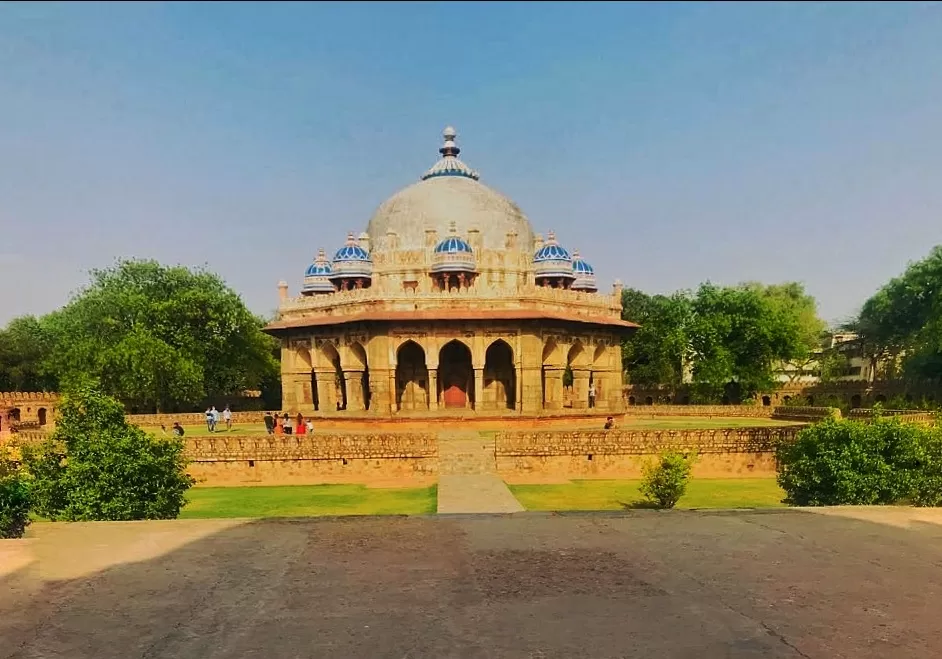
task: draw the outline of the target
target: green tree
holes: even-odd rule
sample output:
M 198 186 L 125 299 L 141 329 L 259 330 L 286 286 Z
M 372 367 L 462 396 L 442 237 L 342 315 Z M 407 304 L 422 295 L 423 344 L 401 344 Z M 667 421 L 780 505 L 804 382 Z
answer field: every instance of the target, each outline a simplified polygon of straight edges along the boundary
M 120 402 L 86 386 L 64 395 L 53 435 L 42 444 L 24 447 L 24 459 L 32 477 L 33 508 L 42 516 L 55 520 L 127 520 L 176 518 L 185 502 L 185 492 L 195 482 L 187 475 L 183 441 L 178 438 L 158 438 L 127 422 Z
M 656 461 L 647 463 L 643 467 L 643 478 L 639 489 L 643 496 L 649 501 L 661 508 L 673 508 L 686 491 L 692 468 L 692 460 L 686 458 L 679 453 L 669 452 L 658 457 Z
M 677 388 L 683 381 L 684 367 L 690 349 L 689 328 L 692 318 L 692 305 L 688 294 L 681 291 L 670 296 L 656 295 L 651 296 L 634 289 L 625 289 L 622 294 L 623 318 L 639 324 L 640 328 L 624 341 L 622 347 L 623 363 L 631 383 L 646 385 L 669 385 Z
M 718 398 L 725 394 L 738 399 L 750 397 L 759 391 L 774 386 L 775 365 L 780 362 L 805 359 L 816 346 L 822 325 L 815 320 L 814 302 L 797 283 L 765 288 L 753 283 L 730 287 L 722 287 L 707 283 L 700 286 L 693 301 L 693 320 L 690 331 L 693 360 L 692 376 L 702 397 Z
M 87 375 L 98 381 L 105 392 L 138 409 L 157 411 L 190 407 L 206 397 L 233 395 L 247 389 L 257 389 L 279 369 L 273 354 L 276 342 L 261 331 L 264 322 L 249 312 L 239 296 L 216 275 L 203 270 L 164 266 L 154 261 L 122 261 L 110 269 L 92 271 L 92 282 L 63 308 L 45 319 L 56 350 L 47 359 L 48 369 L 65 383 Z
M 864 303 L 854 328 L 866 345 L 872 361 L 887 360 L 893 363 L 898 356 L 903 358 L 903 374 L 910 379 L 942 380 L 942 246 L 936 246 L 925 259 L 910 264 L 902 275 L 892 279 Z
M 52 339 L 48 330 L 40 320 L 32 316 L 24 316 L 13 320 L 4 329 L 0 329 L 0 391 L 53 391 L 57 389 L 58 383 L 54 375 L 48 372 L 43 365 L 51 353 Z

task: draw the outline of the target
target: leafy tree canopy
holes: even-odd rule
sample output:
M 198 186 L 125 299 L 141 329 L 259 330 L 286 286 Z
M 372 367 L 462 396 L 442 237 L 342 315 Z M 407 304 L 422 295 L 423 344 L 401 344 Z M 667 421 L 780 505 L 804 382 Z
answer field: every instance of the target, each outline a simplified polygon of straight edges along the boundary
M 46 357 L 46 369 L 60 381 L 69 382 L 88 376 L 97 380 L 104 391 L 132 407 L 162 410 L 193 405 L 206 397 L 227 395 L 254 388 L 277 371 L 272 339 L 261 332 L 263 322 L 248 311 L 240 297 L 216 275 L 206 271 L 164 266 L 154 261 L 122 261 L 112 268 L 93 271 L 91 284 L 74 297 L 68 305 L 44 318 L 41 325 L 55 347 Z
M 649 296 L 633 289 L 623 292 L 623 316 L 643 326 L 625 342 L 623 349 L 624 362 L 631 381 L 641 384 L 666 384 L 676 386 L 683 381 L 685 368 L 689 369 L 690 377 L 701 399 L 719 399 L 730 384 L 735 382 L 738 396 L 747 396 L 772 384 L 775 362 L 807 359 L 819 345 L 824 323 L 818 318 L 814 299 L 797 283 L 767 286 L 752 282 L 728 288 L 705 282 L 695 293 L 679 292 L 669 296 Z
M 890 357 L 904 354 L 903 369 L 907 376 L 922 379 L 942 379 L 942 246 L 936 246 L 926 258 L 909 265 L 903 274 L 891 280 L 864 303 L 859 317 L 852 327 L 858 334 L 868 354 L 874 357 Z
M 58 382 L 55 376 L 43 368 L 43 358 L 50 353 L 51 338 L 42 323 L 33 316 L 25 316 L 12 320 L 5 329 L 0 329 L 0 391 L 53 391 L 57 389 Z

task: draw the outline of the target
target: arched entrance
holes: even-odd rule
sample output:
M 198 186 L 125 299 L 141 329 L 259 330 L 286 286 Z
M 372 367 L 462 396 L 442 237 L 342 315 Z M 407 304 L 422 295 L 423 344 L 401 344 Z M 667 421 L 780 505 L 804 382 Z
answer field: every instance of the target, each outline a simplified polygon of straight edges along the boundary
M 416 343 L 410 340 L 402 344 L 397 351 L 396 378 L 396 401 L 399 411 L 423 410 L 428 408 L 428 372 L 424 350 Z
M 474 406 L 473 376 L 472 356 L 470 349 L 461 342 L 455 340 L 448 343 L 441 349 L 439 357 L 439 384 L 442 394 L 441 399 L 445 408 L 466 408 Z
M 47 410 L 44 408 L 39 408 L 37 411 L 39 425 L 42 426 L 46 425 L 47 421 Z
M 854 409 L 860 408 L 861 404 L 861 396 L 858 394 L 854 394 L 851 398 L 851 407 Z
M 346 384 L 344 378 L 339 354 L 333 345 L 325 342 L 322 349 L 323 354 L 333 367 L 334 373 L 334 381 L 331 390 L 335 393 L 333 402 L 335 410 L 345 410 L 347 407 L 347 399 Z M 318 401 L 322 404 L 326 404 L 328 401 Z
M 496 409 L 515 409 L 516 397 L 516 377 L 512 349 L 505 341 L 498 339 L 489 346 L 485 354 L 484 381 L 484 390 L 482 398 L 487 408 Z

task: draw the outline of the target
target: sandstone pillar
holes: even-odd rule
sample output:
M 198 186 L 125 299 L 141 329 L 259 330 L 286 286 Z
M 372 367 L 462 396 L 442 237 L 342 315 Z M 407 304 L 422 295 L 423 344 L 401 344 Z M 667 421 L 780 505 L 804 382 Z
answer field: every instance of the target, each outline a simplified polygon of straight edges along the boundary
M 480 368 L 474 368 L 474 409 L 478 410 L 486 407 L 483 405 L 484 397 L 484 367 Z
M 517 412 L 521 412 L 523 408 L 522 400 L 523 396 L 523 369 L 520 367 L 515 365 L 515 403 L 514 407 Z
M 552 411 L 561 410 L 563 405 L 563 381 L 564 367 L 550 367 L 548 366 L 544 368 L 544 409 Z
M 394 409 L 393 407 L 395 391 L 390 391 L 390 386 L 391 378 L 394 378 L 394 372 L 376 369 L 370 369 L 370 402 L 369 413 L 384 416 L 389 416 Z
M 518 399 L 518 408 L 524 415 L 538 415 L 543 408 L 543 394 L 542 367 L 522 367 L 520 370 L 519 386 L 520 396 Z
M 573 409 L 588 409 L 588 390 L 590 371 L 587 369 L 573 369 L 573 398 L 572 405 Z
M 362 383 L 363 371 L 349 370 L 343 373 L 346 382 L 347 404 L 347 409 L 353 411 L 365 411 L 365 403 Z
M 337 398 L 336 385 L 336 371 L 333 369 L 315 369 L 315 376 L 318 394 L 319 412 L 329 412 L 336 411 Z
M 430 369 L 428 372 L 428 405 L 430 411 L 438 411 L 438 400 L 437 369 Z

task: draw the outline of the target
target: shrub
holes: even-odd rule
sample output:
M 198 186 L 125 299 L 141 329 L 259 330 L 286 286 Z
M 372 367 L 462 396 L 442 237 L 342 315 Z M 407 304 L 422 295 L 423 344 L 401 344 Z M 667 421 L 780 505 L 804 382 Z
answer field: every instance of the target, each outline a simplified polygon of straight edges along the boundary
M 685 492 L 692 467 L 692 462 L 679 453 L 665 453 L 660 456 L 656 462 L 646 464 L 643 469 L 643 478 L 640 488 L 642 495 L 648 500 L 663 508 L 673 508 Z
M 876 416 L 869 422 L 831 419 L 802 430 L 794 443 L 782 445 L 778 450 L 778 483 L 786 492 L 786 503 L 805 506 L 890 504 L 908 501 L 918 505 L 938 505 L 942 500 L 942 440 L 939 429 L 904 423 L 897 419 Z
M 10 457 L 5 454 L 0 445 L 0 539 L 18 538 L 22 537 L 29 523 L 29 508 L 30 504 L 29 485 L 26 475 Z
M 126 520 L 175 518 L 185 503 L 185 492 L 195 481 L 185 473 L 186 464 L 183 441 L 177 438 L 157 438 L 126 422 L 122 404 L 91 387 L 85 386 L 63 397 L 54 434 L 42 444 L 26 449 L 24 456 L 33 480 L 34 510 L 41 515 L 56 520 Z

